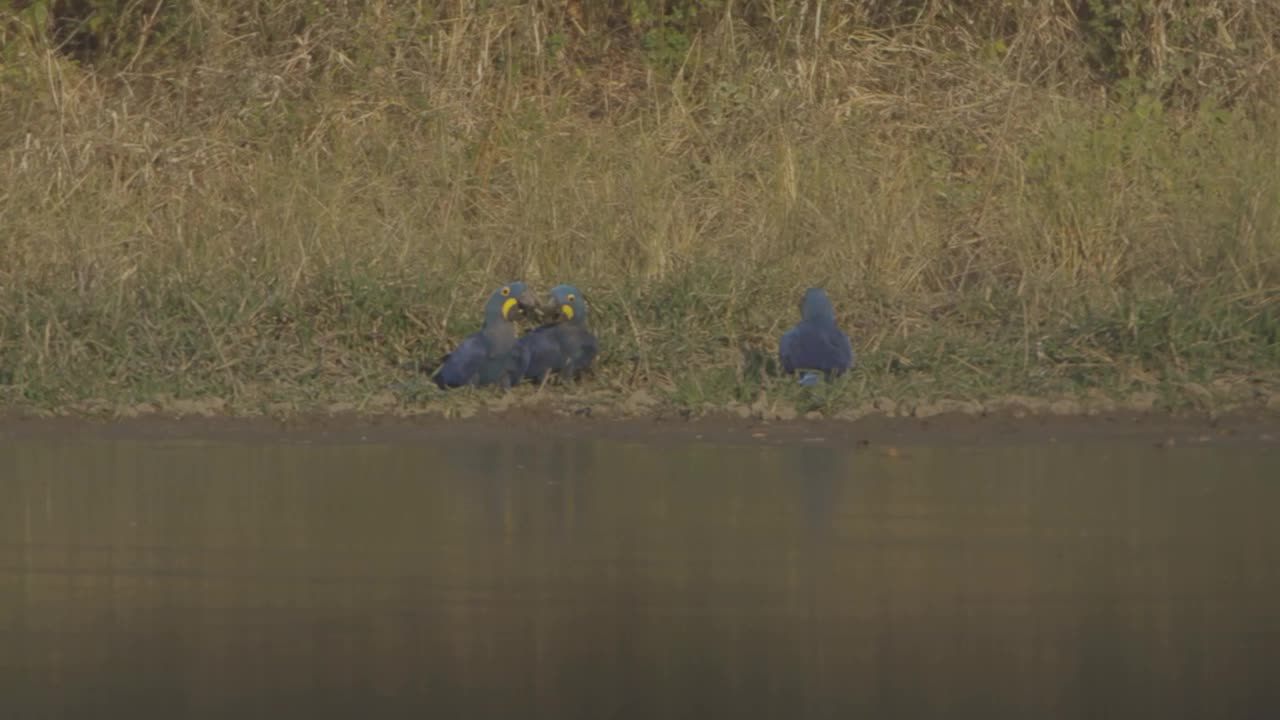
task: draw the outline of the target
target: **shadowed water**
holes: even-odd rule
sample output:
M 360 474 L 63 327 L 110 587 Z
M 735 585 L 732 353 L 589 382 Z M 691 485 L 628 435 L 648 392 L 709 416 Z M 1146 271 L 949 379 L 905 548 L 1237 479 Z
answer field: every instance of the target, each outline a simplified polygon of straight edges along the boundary
M 629 445 L 600 441 L 490 439 L 460 443 L 363 445 L 27 440 L 0 444 L 0 716 L 9 718 L 306 716 L 311 717 L 1001 717 L 1260 717 L 1277 707 L 1280 658 L 1280 455 L 1261 449 L 1110 447 L 907 448 L 895 456 L 872 448 Z

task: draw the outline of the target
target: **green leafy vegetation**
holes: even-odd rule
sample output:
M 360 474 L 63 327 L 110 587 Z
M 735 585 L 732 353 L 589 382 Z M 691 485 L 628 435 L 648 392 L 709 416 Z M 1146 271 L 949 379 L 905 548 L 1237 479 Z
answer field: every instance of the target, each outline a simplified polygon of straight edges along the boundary
M 236 410 L 366 405 L 455 408 L 490 395 L 466 392 L 443 398 L 407 365 L 439 356 L 479 324 L 479 306 L 496 285 L 517 277 L 544 289 L 564 281 L 583 287 L 605 351 L 596 377 L 581 387 L 516 393 L 606 403 L 645 391 L 659 407 L 691 412 L 742 405 L 835 413 L 869 404 L 1003 398 L 1155 397 L 1168 408 L 1268 402 L 1280 376 L 1280 140 L 1274 88 L 1280 87 L 1280 6 L 1235 0 L 1159 4 L 1150 0 L 1082 0 L 1073 3 L 699 0 L 534 3 L 505 0 L 404 3 L 323 1 L 169 3 L 156 0 L 0 1 L 0 405 L 52 409 L 214 398 Z M 795 320 L 801 291 L 825 285 L 861 363 L 844 383 L 810 392 L 774 376 L 776 339 Z

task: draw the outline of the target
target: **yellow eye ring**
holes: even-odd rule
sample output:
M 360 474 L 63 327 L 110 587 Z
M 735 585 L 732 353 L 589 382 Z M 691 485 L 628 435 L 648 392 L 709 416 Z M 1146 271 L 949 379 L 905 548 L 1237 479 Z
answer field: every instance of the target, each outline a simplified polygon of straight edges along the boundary
M 572 303 L 576 301 L 576 296 L 572 293 L 567 295 L 567 299 L 569 303 Z
M 509 287 L 503 287 L 500 293 L 504 296 L 509 296 L 511 291 Z

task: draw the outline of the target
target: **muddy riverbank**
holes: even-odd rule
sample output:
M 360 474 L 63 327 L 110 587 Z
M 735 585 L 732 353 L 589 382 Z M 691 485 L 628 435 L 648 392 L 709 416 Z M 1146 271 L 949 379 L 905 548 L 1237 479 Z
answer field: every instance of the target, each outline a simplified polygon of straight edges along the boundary
M 1086 414 L 1052 414 L 1014 406 L 971 413 L 949 410 L 922 417 L 871 414 L 854 419 L 803 417 L 786 419 L 720 413 L 686 417 L 678 415 L 622 416 L 574 414 L 563 408 L 520 407 L 480 411 L 465 418 L 449 418 L 434 414 L 407 415 L 399 414 L 313 413 L 282 417 L 241 417 L 194 413 L 149 413 L 129 417 L 51 416 L 11 413 L 0 417 L 0 440 L 76 434 L 117 439 L 192 439 L 257 442 L 359 443 L 411 443 L 444 439 L 460 442 L 509 435 L 555 438 L 601 439 L 639 443 L 702 442 L 722 444 L 806 444 L 839 447 L 860 446 L 886 448 L 915 445 L 985 445 L 1056 443 L 1117 443 L 1146 444 L 1166 448 L 1233 445 L 1280 446 L 1280 414 L 1264 409 L 1238 410 L 1221 414 L 1145 412 L 1124 409 Z

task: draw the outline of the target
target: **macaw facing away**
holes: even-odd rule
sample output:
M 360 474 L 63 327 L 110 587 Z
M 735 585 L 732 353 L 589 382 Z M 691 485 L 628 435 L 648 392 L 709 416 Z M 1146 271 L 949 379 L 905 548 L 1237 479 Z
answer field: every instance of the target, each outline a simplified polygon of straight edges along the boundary
M 526 312 L 536 307 L 536 299 L 524 283 L 514 282 L 497 290 L 486 303 L 484 313 L 484 324 L 481 330 L 467 337 L 446 357 L 434 377 L 436 384 L 442 389 L 471 385 L 480 386 L 498 383 L 506 384 L 505 370 L 517 340 L 513 312 L 517 307 Z
M 511 356 L 512 362 L 509 369 L 512 385 L 527 379 L 536 382 L 544 382 L 551 372 L 573 380 L 590 367 L 598 351 L 597 340 L 587 327 L 587 308 L 581 293 L 577 288 L 569 285 L 560 285 L 551 290 L 551 321 L 521 337 Z
M 834 375 L 840 375 L 852 368 L 856 359 L 848 337 L 836 326 L 833 308 L 824 290 L 810 287 L 804 294 L 800 307 L 801 321 L 782 336 L 779 348 L 779 358 L 785 373 L 800 373 L 800 384 L 809 386 L 818 384 L 820 374 L 829 379 Z

